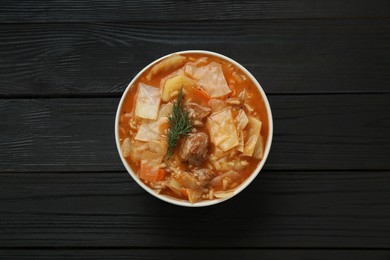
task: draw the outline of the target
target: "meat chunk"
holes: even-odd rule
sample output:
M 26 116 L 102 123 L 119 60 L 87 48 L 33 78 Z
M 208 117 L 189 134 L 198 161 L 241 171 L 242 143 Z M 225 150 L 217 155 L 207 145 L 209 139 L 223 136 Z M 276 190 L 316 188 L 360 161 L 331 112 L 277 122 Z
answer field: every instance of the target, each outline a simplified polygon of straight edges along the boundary
M 210 114 L 211 109 L 207 107 L 201 106 L 195 103 L 188 103 L 186 106 L 187 109 L 189 114 L 189 117 L 194 120 L 198 120 L 201 121 Z
M 212 170 L 208 169 L 194 169 L 193 172 L 194 177 L 198 180 L 199 184 L 199 186 L 203 187 L 207 187 L 212 179 L 215 177 L 215 173 Z
M 208 151 L 209 145 L 209 140 L 208 135 L 202 132 L 197 132 L 199 133 L 194 133 L 187 136 L 182 145 L 180 153 L 181 158 L 183 162 L 188 162 L 189 164 L 196 165 L 200 165 L 205 159 Z

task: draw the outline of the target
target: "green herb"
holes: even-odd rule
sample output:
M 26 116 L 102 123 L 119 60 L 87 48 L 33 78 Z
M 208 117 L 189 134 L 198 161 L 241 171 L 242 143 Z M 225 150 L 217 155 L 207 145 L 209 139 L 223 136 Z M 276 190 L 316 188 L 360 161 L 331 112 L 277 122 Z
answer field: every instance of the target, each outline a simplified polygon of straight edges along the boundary
M 184 137 L 190 133 L 193 127 L 193 125 L 189 117 L 188 112 L 182 105 L 182 99 L 184 95 L 182 87 L 178 95 L 177 100 L 173 104 L 172 114 L 168 116 L 169 124 L 170 124 L 170 128 L 168 132 L 168 146 L 167 155 L 169 161 L 173 153 L 175 147 L 180 136 Z

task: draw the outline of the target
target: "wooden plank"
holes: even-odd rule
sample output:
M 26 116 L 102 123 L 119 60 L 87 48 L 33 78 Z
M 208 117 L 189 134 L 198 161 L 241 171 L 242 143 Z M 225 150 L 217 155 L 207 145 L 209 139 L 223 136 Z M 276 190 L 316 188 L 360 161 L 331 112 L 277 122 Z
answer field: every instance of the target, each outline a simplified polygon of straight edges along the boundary
M 180 248 L 198 247 L 209 248 L 323 248 L 390 249 L 390 171 L 372 172 L 337 171 L 333 172 L 267 171 L 259 175 L 247 189 L 229 201 L 210 207 L 196 209 L 174 206 L 156 199 L 144 191 L 125 172 L 69 173 L 0 173 L 0 231 L 0 247 L 68 247 L 77 248 L 81 247 Z
M 178 249 L 134 249 L 130 250 L 120 249 L 106 249 L 94 249 L 80 250 L 70 249 L 36 250 L 32 249 L 26 250 L 14 249 L 0 250 L 0 254 L 7 259 L 37 259 L 41 260 L 48 259 L 91 259 L 95 260 L 104 259 L 159 259 L 163 260 L 200 259 L 286 259 L 292 260 L 311 259 L 323 260 L 322 259 L 342 260 L 346 259 L 363 260 L 387 260 L 390 256 L 390 252 L 383 250 L 300 250 L 284 250 L 266 249 L 240 250 L 218 249 L 190 249 L 186 250 Z
M 268 93 L 286 93 L 389 92 L 390 50 L 388 46 L 390 38 L 390 19 L 363 20 L 281 20 L 269 21 L 181 22 L 165 24 L 157 23 L 101 24 L 74 24 L 0 25 L 0 97 L 70 96 L 101 95 L 119 96 L 133 77 L 145 66 L 157 58 L 172 52 L 188 49 L 205 49 L 222 53 L 240 62 L 255 75 Z
M 266 164 L 266 169 L 390 169 L 390 138 L 389 131 L 390 127 L 389 108 L 390 94 L 380 94 L 364 95 L 351 94 L 347 95 L 284 95 L 270 96 L 275 128 L 274 139 L 269 159 Z M 124 170 L 117 154 L 114 137 L 114 120 L 116 107 L 119 102 L 118 98 L 90 98 L 86 99 L 0 99 L 0 111 L 3 111 L 0 123 L 0 152 L 2 159 L 0 163 L 0 171 L 83 171 Z
M 297 0 L 293 1 L 282 0 L 272 1 L 260 1 L 248 0 L 239 2 L 230 0 L 220 1 L 183 1 L 179 3 L 171 0 L 159 1 L 122 1 L 118 0 L 110 1 L 65 1 L 61 0 L 47 1 L 17 1 L 5 0 L 0 3 L 0 22 L 5 23 L 25 22 L 29 23 L 46 22 L 89 22 L 122 21 L 177 21 L 200 20 L 272 19 L 307 18 L 324 18 L 389 17 L 389 4 L 386 0 L 364 1 L 338 1 L 334 0 L 324 1 Z

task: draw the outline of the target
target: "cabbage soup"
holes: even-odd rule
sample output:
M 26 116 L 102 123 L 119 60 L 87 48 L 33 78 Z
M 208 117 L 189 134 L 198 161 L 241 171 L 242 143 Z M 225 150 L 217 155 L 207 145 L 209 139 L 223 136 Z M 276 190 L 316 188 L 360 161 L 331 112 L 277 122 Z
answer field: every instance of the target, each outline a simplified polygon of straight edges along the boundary
M 232 192 L 252 174 L 262 159 L 269 131 L 269 122 L 265 103 L 255 83 L 240 69 L 228 61 L 216 56 L 196 53 L 172 54 L 148 69 L 131 85 L 120 108 L 119 137 L 122 155 L 139 179 L 157 193 L 193 203 L 208 200 L 227 198 L 233 194 Z

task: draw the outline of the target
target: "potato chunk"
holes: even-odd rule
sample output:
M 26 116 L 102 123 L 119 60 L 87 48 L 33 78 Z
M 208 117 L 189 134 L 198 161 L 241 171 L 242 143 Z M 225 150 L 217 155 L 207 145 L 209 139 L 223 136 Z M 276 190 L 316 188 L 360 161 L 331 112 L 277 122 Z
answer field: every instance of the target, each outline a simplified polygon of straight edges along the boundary
M 186 57 L 176 54 L 173 55 L 165 59 L 159 63 L 153 66 L 153 67 L 150 72 L 147 76 L 147 80 L 149 80 L 154 76 L 155 76 L 169 72 L 179 68 L 183 66 L 186 60 Z
M 171 94 L 175 92 L 175 91 L 179 91 L 181 87 L 189 91 L 193 88 L 196 87 L 196 82 L 191 79 L 183 75 L 178 75 L 171 78 L 170 78 L 165 82 L 162 94 L 162 101 L 167 102 L 173 98 Z

